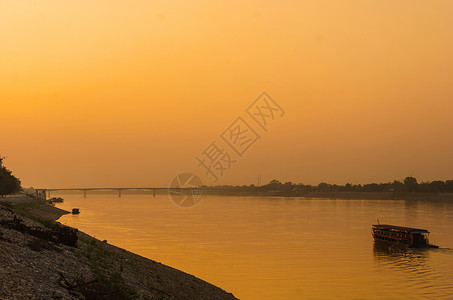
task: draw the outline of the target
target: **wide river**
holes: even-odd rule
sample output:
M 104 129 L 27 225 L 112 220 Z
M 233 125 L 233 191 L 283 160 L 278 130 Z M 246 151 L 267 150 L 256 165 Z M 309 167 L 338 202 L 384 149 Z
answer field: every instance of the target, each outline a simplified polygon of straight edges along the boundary
M 87 198 L 74 194 L 60 194 L 66 201 L 58 206 L 64 209 L 80 208 L 80 215 L 64 215 L 60 221 L 112 244 L 194 275 L 218 286 L 242 299 L 453 299 L 453 202 L 404 200 L 341 200 L 265 197 L 204 196 L 198 204 L 189 208 L 179 208 L 165 195 L 143 195 L 123 194 L 122 199 L 113 194 L 96 194 L 88 192 Z M 432 243 L 440 245 L 441 249 L 413 250 L 398 252 L 375 248 L 370 229 L 377 219 L 382 223 L 430 229 Z

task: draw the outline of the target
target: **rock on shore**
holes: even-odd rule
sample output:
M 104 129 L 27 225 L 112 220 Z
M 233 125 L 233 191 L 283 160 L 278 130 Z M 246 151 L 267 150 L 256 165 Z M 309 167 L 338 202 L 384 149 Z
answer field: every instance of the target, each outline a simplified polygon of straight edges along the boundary
M 51 221 L 64 211 L 56 212 L 55 208 L 33 199 L 23 200 L 9 199 L 0 203 L 0 299 L 237 299 L 232 295 L 217 287 L 191 275 L 100 241 L 81 232 L 76 232 L 77 246 L 72 248 L 61 236 L 65 237 L 70 232 L 76 231 Z M 63 229 L 64 235 L 60 234 Z

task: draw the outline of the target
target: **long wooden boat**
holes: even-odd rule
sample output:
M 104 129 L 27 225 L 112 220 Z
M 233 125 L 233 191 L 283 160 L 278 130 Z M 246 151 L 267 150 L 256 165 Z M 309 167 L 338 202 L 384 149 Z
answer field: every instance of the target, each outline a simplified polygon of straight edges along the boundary
M 372 226 L 372 235 L 376 243 L 377 242 L 393 243 L 397 244 L 404 245 L 408 247 L 431 247 L 438 248 L 438 246 L 433 245 L 429 243 L 429 236 L 430 232 L 428 230 L 415 228 L 406 227 L 391 225 L 379 224 Z

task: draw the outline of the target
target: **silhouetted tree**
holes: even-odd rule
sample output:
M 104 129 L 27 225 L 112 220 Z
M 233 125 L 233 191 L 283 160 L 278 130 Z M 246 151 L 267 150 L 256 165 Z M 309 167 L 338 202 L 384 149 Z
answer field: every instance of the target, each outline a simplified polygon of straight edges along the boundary
M 275 179 L 274 179 L 270 181 L 268 185 L 274 186 L 278 186 L 283 184 L 279 181 Z
M 348 183 L 344 186 L 344 190 L 347 191 L 352 191 L 353 190 L 353 186 L 349 183 Z
M 434 181 L 429 184 L 430 188 L 430 191 L 433 192 L 439 193 L 440 192 L 444 192 L 445 188 L 445 183 L 442 181 Z
M 453 193 L 453 180 L 449 180 L 445 181 L 445 191 L 451 193 Z
M 286 183 L 282 185 L 282 189 L 285 191 L 291 191 L 294 187 L 293 183 L 291 182 L 284 182 Z
M 317 189 L 320 192 L 327 192 L 331 191 L 332 185 L 328 184 L 324 182 L 322 182 L 318 184 Z
M 270 181 L 269 184 L 266 185 L 266 188 L 269 190 L 280 190 L 282 186 L 282 183 L 279 181 L 275 179 L 274 179 Z
M 13 173 L 4 167 L 0 167 L 0 196 L 2 196 L 15 193 L 20 191 L 21 189 L 21 184 L 20 180 L 13 175 L 11 174 Z
M 418 191 L 417 190 L 418 186 L 417 179 L 409 176 L 404 179 L 404 184 L 406 188 L 407 191 L 412 192 Z
M 373 184 L 367 184 L 363 186 L 363 190 L 366 192 L 378 192 L 380 189 L 379 185 L 375 183 L 371 183 Z

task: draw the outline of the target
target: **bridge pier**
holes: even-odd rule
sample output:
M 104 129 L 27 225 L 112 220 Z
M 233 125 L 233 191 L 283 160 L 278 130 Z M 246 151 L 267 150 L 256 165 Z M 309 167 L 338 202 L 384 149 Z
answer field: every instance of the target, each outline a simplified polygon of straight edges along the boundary
M 45 189 L 36 189 L 36 196 L 37 198 L 46 200 L 47 192 L 47 190 Z
M 121 193 L 121 189 L 118 189 L 118 197 L 121 198 L 122 194 Z
M 153 189 L 153 197 L 157 196 L 156 195 L 156 191 L 157 190 Z
M 83 190 L 83 197 L 86 198 L 87 191 L 85 190 Z

